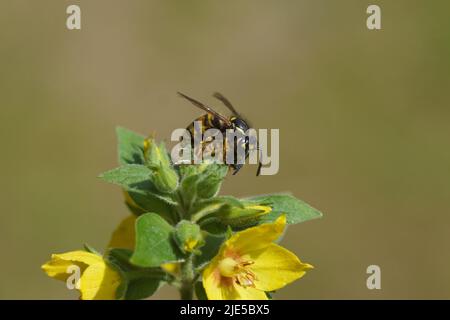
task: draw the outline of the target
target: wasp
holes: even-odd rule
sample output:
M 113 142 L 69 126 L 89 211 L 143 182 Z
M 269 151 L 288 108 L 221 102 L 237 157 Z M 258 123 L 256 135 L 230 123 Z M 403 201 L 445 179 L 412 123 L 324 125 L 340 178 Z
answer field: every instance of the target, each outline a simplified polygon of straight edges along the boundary
M 254 148 L 257 148 L 254 143 L 250 143 L 250 140 L 246 133 L 250 126 L 248 122 L 238 113 L 229 100 L 216 91 L 212 96 L 220 101 L 231 111 L 232 115 L 228 118 L 214 110 L 209 106 L 194 99 L 178 91 L 178 95 L 192 103 L 195 106 L 206 112 L 207 113 L 194 120 L 187 128 L 187 129 L 193 137 L 195 128 L 194 123 L 198 120 L 202 126 L 202 133 L 208 129 L 213 128 L 218 129 L 226 137 L 226 131 L 230 129 L 238 131 L 241 133 L 240 138 L 238 138 L 235 144 L 228 143 L 226 139 L 223 146 L 225 155 L 228 152 L 234 152 L 235 156 L 237 153 L 237 148 L 239 147 L 245 150 L 245 159 L 247 159 L 250 151 Z M 237 174 L 244 164 L 240 164 L 236 162 L 228 165 L 233 171 L 233 175 Z M 256 175 L 259 176 L 262 164 L 260 160 Z M 228 150 L 228 145 L 235 145 L 234 150 Z M 234 159 L 237 159 L 236 155 Z

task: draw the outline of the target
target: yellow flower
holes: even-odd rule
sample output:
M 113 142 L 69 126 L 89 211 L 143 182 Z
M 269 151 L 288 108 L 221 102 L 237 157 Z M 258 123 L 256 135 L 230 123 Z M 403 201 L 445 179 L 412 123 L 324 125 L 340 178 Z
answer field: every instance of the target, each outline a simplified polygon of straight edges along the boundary
M 135 223 L 137 218 L 133 213 L 121 221 L 121 222 L 112 234 L 110 241 L 107 248 L 123 248 L 127 249 L 134 250 L 135 242 Z
M 74 274 L 71 267 L 74 266 L 78 267 L 80 271 L 80 278 L 77 287 L 81 293 L 81 300 L 108 300 L 116 298 L 116 291 L 121 282 L 121 278 L 118 272 L 108 266 L 101 256 L 85 251 L 72 251 L 67 253 L 57 254 L 53 254 L 50 261 L 43 265 L 42 268 L 50 277 L 60 280 L 65 281 Z
M 282 234 L 286 224 L 286 218 L 283 214 L 273 223 L 264 224 L 244 230 L 235 234 L 222 244 L 218 254 L 203 271 L 203 283 L 208 299 L 213 300 L 233 300 L 237 299 L 248 300 L 267 300 L 266 292 L 277 290 L 302 277 L 308 270 L 314 268 L 309 264 L 303 263 L 291 252 L 272 242 Z
M 173 262 L 169 263 L 165 263 L 161 265 L 161 268 L 168 273 L 173 274 L 171 275 L 177 276 L 180 274 L 181 270 L 181 264 L 178 262 Z
M 195 248 L 196 248 L 199 243 L 199 240 L 197 239 L 188 238 L 183 245 L 183 247 L 184 251 L 189 252 L 193 252 Z

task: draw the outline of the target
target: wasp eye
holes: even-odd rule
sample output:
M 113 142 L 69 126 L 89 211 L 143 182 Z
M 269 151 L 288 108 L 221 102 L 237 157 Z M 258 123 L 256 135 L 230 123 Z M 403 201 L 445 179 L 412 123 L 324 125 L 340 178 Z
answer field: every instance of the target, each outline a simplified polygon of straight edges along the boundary
M 239 118 L 236 118 L 233 120 L 232 121 L 236 128 L 239 128 L 243 130 L 244 131 L 248 130 L 248 126 L 247 123 L 243 120 Z

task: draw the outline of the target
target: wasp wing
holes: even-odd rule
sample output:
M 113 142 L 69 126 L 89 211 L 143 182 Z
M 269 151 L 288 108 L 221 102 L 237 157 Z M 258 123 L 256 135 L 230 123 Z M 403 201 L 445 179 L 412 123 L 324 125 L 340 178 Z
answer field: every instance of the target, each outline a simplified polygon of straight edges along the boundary
M 221 93 L 217 92 L 216 91 L 213 95 L 213 97 L 214 97 L 222 102 L 236 117 L 240 117 L 239 113 L 236 110 L 228 99 L 224 97 Z
M 216 117 L 226 124 L 230 128 L 232 124 L 230 120 L 224 116 L 214 110 L 210 107 L 186 95 L 180 92 L 178 92 L 179 95 L 184 98 L 191 102 L 194 105 L 212 115 Z

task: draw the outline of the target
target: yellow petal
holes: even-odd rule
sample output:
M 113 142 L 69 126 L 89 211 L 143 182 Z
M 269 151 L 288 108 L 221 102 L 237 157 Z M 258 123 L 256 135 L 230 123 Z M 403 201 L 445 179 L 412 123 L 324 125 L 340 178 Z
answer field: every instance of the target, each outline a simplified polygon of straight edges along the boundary
M 237 233 L 232 236 L 227 240 L 222 248 L 231 248 L 239 253 L 244 254 L 251 251 L 262 249 L 268 246 L 275 240 L 279 238 L 283 232 L 286 224 L 286 219 L 285 215 L 281 215 L 276 221 L 272 223 L 262 224 L 245 230 Z
M 297 256 L 288 250 L 276 244 L 270 244 L 267 248 L 257 251 L 253 251 L 248 254 L 249 259 L 255 263 L 250 267 L 255 274 L 257 279 L 255 283 L 256 288 L 265 291 L 272 291 L 277 290 L 302 277 L 306 272 L 308 270 L 314 267 L 306 263 L 302 263 Z
M 97 263 L 103 261 L 102 257 L 96 254 L 81 250 L 76 250 L 78 251 L 73 251 L 65 253 L 59 254 L 54 254 L 52 255 L 52 259 L 60 259 L 62 260 L 74 262 L 74 263 L 79 262 L 89 265 Z
M 202 279 L 204 288 L 207 296 L 209 300 L 223 300 L 220 277 L 217 266 L 218 266 L 218 256 L 215 256 L 204 270 L 202 274 Z
M 165 271 L 169 273 L 174 275 L 178 275 L 180 272 L 181 268 L 180 263 L 175 262 L 173 263 L 166 263 L 161 265 L 161 268 Z
M 261 211 L 260 215 L 262 215 L 270 213 L 272 209 L 270 206 L 254 205 L 248 205 L 244 207 L 247 209 L 257 210 Z
M 110 241 L 108 245 L 109 248 L 122 248 L 129 249 L 133 250 L 135 243 L 135 227 L 136 215 L 130 215 L 123 220 L 112 234 Z
M 118 272 L 109 267 L 103 260 L 102 262 L 91 265 L 85 270 L 81 277 L 80 282 L 81 300 L 112 300 L 116 298 L 116 291 L 121 282 L 121 278 Z
M 184 244 L 184 250 L 187 252 L 193 252 L 197 245 L 198 245 L 199 241 L 198 239 L 187 239 Z
M 234 289 L 235 287 L 236 294 L 236 298 L 235 296 L 234 300 L 268 300 L 268 298 L 265 292 L 256 288 L 250 287 L 243 287 L 239 285 L 235 284 Z
M 213 298 L 207 295 L 209 300 L 268 300 L 267 296 L 265 292 L 251 287 L 247 287 L 245 288 L 235 283 L 230 286 L 220 288 L 220 296 Z
M 47 274 L 47 275 L 51 277 L 59 280 L 66 281 L 67 279 L 72 273 L 66 271 L 71 265 L 75 265 L 79 267 L 81 273 L 90 265 L 103 261 L 101 257 L 95 254 L 84 251 L 78 250 L 60 254 L 53 254 L 50 261 L 49 261 L 41 267 Z
M 72 273 L 68 273 L 68 269 L 72 264 L 73 266 L 73 262 L 63 260 L 59 259 L 55 259 L 50 261 L 49 261 L 41 267 L 48 276 L 57 279 L 57 280 L 66 281 L 67 279 L 71 274 Z M 84 265 L 83 270 L 81 270 L 82 269 L 80 265 L 79 265 L 81 273 L 87 266 L 88 265 Z

